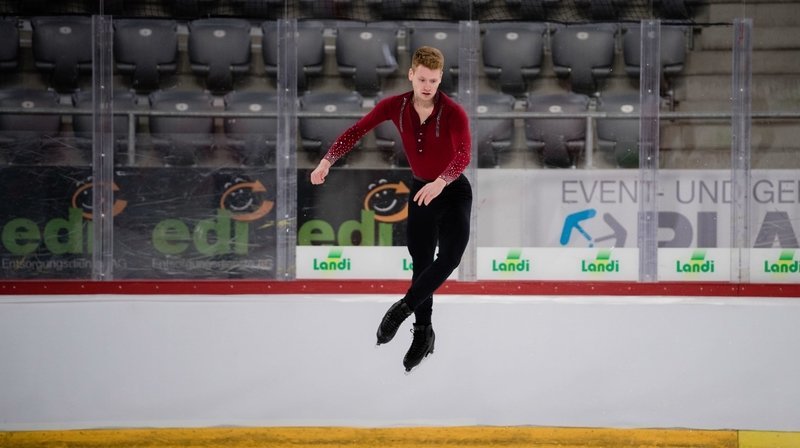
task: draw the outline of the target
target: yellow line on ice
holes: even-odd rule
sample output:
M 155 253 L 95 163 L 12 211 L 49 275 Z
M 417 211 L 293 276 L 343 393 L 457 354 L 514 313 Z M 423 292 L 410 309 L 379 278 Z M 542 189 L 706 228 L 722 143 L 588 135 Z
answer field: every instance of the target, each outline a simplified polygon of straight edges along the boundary
M 462 447 L 477 448 L 490 447 L 523 448 L 612 448 L 616 447 L 637 448 L 738 448 L 738 435 L 736 431 L 711 431 L 676 429 L 599 429 L 577 428 L 499 427 L 418 427 L 396 428 L 294 427 L 272 427 L 268 428 L 207 428 L 92 430 L 0 432 L 0 448 L 129 448 L 198 448 L 221 447 L 298 448 L 311 447 L 334 448 L 451 448 Z M 791 445 L 769 445 L 773 448 Z
M 739 436 L 739 448 L 795 448 L 800 447 L 800 433 L 796 432 L 773 432 L 751 431 L 740 431 Z

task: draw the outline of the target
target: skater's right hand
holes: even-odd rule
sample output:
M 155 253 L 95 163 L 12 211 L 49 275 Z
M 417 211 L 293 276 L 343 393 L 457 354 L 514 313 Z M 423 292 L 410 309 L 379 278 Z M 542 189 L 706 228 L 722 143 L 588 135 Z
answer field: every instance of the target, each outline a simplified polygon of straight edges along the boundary
M 322 159 L 319 163 L 317 167 L 311 172 L 310 179 L 312 184 L 317 185 L 324 183 L 325 179 L 328 174 L 331 164 L 327 159 Z

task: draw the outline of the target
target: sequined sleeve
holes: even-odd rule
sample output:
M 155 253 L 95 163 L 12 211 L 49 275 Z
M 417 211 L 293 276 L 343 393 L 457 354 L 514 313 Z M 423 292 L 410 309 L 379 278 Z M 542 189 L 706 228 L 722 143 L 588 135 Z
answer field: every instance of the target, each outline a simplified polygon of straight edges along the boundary
M 332 144 L 323 158 L 329 161 L 332 165 L 339 159 L 351 151 L 358 141 L 372 129 L 382 122 L 389 119 L 388 113 L 391 97 L 381 101 L 368 113 L 352 126 L 343 132 Z
M 451 131 L 452 144 L 455 151 L 454 157 L 450 163 L 439 176 L 449 184 L 461 175 L 470 163 L 471 157 L 471 137 L 468 118 L 465 112 L 460 106 L 455 106 L 456 113 L 450 114 L 449 124 Z

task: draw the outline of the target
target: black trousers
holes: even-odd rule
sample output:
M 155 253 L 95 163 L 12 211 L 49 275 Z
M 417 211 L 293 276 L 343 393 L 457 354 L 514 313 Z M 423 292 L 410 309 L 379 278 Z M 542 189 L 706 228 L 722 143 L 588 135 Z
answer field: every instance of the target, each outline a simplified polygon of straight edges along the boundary
M 459 265 L 470 236 L 470 218 L 473 195 L 471 185 L 463 174 L 444 188 L 441 194 L 428 205 L 418 205 L 413 200 L 413 196 L 427 183 L 415 178 L 411 188 L 407 226 L 407 243 L 413 266 L 412 283 L 404 298 L 408 306 L 414 311 L 417 324 L 431 324 L 433 294 Z M 440 249 L 436 255 L 437 244 Z

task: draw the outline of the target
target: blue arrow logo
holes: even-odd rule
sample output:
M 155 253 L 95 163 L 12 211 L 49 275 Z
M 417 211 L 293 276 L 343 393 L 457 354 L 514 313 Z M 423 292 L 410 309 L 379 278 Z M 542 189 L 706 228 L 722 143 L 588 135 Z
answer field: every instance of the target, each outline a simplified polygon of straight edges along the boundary
M 561 245 L 565 246 L 569 243 L 573 229 L 582 235 L 589 242 L 589 247 L 593 247 L 594 243 L 592 238 L 580 225 L 581 222 L 595 217 L 597 213 L 595 209 L 587 209 L 569 215 L 565 218 L 560 240 Z

